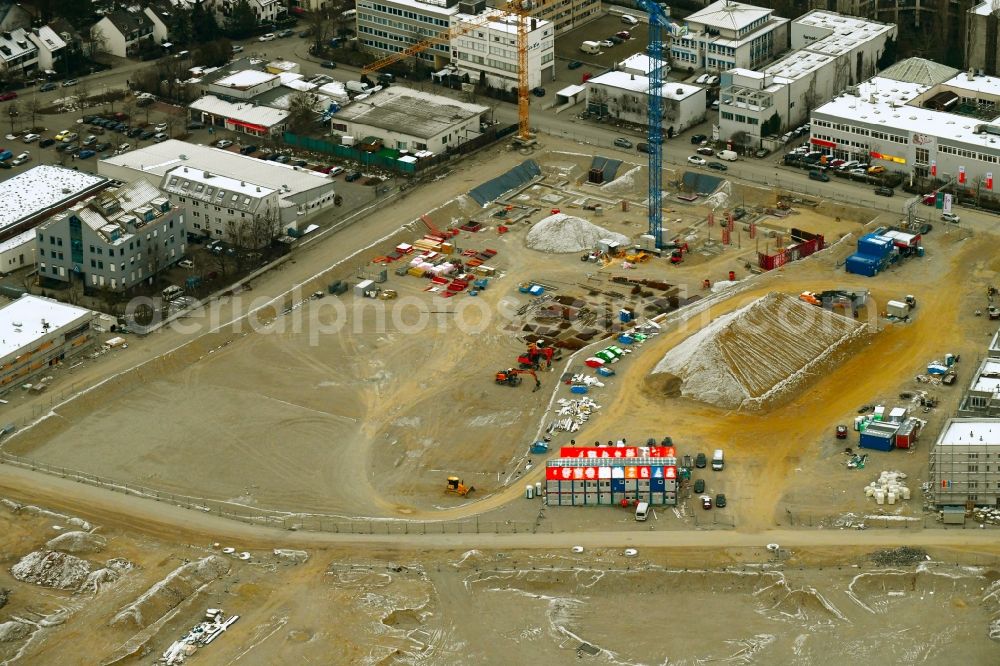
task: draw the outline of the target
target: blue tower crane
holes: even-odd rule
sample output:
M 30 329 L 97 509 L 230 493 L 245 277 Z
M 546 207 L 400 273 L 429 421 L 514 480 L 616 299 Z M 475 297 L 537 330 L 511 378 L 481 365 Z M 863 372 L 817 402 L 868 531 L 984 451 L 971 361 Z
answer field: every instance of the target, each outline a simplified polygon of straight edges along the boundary
M 662 101 L 663 72 L 666 59 L 663 52 L 665 31 L 668 29 L 669 19 L 660 5 L 650 0 L 637 0 L 638 4 L 649 16 L 648 54 L 650 62 L 647 123 L 648 121 L 648 209 L 649 233 L 655 240 L 655 247 L 659 249 L 663 248 L 662 229 L 662 154 L 663 148 Z

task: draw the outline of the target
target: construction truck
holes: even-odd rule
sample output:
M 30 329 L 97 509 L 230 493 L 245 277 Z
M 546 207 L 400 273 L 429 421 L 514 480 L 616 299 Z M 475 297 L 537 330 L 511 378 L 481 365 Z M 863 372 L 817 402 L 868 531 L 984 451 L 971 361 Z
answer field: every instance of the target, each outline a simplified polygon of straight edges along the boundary
M 520 375 L 525 374 L 531 375 L 535 381 L 535 386 L 533 391 L 537 391 L 541 387 L 541 383 L 533 369 L 519 369 L 510 368 L 496 372 L 495 381 L 497 385 L 505 385 L 515 387 L 520 385 L 522 380 Z
M 476 489 L 472 486 L 466 486 L 463 481 L 456 476 L 449 476 L 447 479 L 446 493 L 450 493 L 465 497 Z

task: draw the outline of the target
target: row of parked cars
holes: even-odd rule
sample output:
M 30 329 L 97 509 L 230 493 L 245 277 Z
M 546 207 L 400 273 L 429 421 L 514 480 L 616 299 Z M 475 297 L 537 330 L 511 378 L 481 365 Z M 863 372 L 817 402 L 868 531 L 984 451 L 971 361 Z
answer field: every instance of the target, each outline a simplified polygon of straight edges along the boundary
M 257 154 L 259 150 L 256 145 L 249 144 L 241 146 L 238 151 L 241 155 L 254 156 L 265 161 L 271 161 L 309 169 L 334 177 L 346 172 L 345 181 L 350 182 L 356 181 L 362 177 L 362 172 L 355 170 L 347 171 L 344 167 L 331 165 L 314 164 L 310 165 L 308 161 L 300 158 L 295 158 L 286 154 L 268 151 Z M 219 139 L 213 144 L 216 148 L 227 149 L 235 144 L 231 139 Z

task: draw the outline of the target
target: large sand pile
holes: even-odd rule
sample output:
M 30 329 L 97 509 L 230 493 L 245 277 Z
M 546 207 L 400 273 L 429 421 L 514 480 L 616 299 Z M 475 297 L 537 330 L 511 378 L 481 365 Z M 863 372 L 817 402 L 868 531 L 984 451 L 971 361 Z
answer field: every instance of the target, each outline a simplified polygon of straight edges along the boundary
M 651 382 L 681 395 L 729 409 L 760 407 L 786 393 L 804 379 L 808 372 L 855 338 L 868 334 L 868 325 L 808 304 L 786 294 L 772 293 L 742 308 L 718 318 L 668 352 L 651 373 Z
M 615 233 L 593 224 L 583 218 L 557 213 L 541 220 L 532 226 L 527 235 L 526 243 L 529 248 L 543 252 L 560 253 L 580 252 L 594 249 L 600 240 L 605 239 L 613 240 L 623 244 L 628 243 L 628 238 L 621 234 Z

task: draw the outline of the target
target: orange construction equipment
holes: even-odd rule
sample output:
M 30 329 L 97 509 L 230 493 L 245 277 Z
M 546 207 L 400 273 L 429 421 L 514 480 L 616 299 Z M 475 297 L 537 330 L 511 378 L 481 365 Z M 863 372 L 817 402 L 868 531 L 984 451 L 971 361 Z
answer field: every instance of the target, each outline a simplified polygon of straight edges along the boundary
M 500 385 L 519 386 L 521 382 L 520 374 L 527 374 L 532 376 L 535 381 L 535 385 L 533 392 L 538 390 L 541 386 L 541 383 L 533 369 L 519 369 L 509 368 L 497 372 L 495 378 L 495 382 Z
M 465 486 L 463 481 L 455 476 L 449 476 L 447 479 L 446 493 L 453 493 L 462 496 L 466 496 L 476 489 L 472 486 Z
M 814 292 L 809 291 L 805 291 L 800 294 L 799 299 L 807 303 L 818 306 L 822 306 L 822 301 L 817 296 Z

